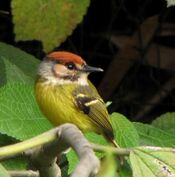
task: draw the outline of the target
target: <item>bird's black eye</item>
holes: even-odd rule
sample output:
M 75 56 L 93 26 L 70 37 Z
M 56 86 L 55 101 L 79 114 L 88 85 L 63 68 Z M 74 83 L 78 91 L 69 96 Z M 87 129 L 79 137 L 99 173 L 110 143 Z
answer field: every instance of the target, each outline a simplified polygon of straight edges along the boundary
M 76 68 L 75 64 L 73 63 L 67 63 L 66 65 L 69 70 L 72 70 Z

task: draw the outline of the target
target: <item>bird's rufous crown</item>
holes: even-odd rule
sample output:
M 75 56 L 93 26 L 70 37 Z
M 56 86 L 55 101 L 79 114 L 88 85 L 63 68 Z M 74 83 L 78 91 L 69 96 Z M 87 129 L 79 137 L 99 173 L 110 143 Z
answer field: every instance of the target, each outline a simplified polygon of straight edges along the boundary
M 61 61 L 68 63 L 66 62 L 71 62 L 76 63 L 81 65 L 85 63 L 85 61 L 79 56 L 73 53 L 65 51 L 55 51 L 57 52 L 53 52 L 47 55 L 47 58 L 51 60 L 63 60 Z

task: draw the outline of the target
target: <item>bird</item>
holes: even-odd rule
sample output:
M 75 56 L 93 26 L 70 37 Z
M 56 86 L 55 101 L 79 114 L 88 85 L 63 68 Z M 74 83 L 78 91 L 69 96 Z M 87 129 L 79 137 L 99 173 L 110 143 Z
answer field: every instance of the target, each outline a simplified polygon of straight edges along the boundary
M 55 51 L 50 53 L 43 59 L 39 65 L 37 75 L 35 86 L 35 92 L 36 100 L 42 113 L 43 113 L 54 126 L 58 126 L 67 123 L 71 123 L 77 126 L 83 133 L 88 132 L 94 132 L 98 134 L 102 134 L 107 140 L 116 146 L 118 146 L 114 139 L 114 133 L 109 115 L 104 102 L 100 95 L 95 87 L 88 78 L 88 75 L 93 72 L 101 72 L 104 70 L 97 67 L 93 67 L 88 65 L 83 58 L 76 54 L 66 51 Z

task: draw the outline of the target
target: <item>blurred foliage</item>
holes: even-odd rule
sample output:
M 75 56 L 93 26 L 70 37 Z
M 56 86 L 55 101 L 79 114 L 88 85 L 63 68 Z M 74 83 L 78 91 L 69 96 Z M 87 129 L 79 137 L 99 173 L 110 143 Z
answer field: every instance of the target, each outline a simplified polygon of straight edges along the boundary
M 43 45 L 45 51 L 48 52 L 52 50 L 57 46 L 61 44 L 72 32 L 74 30 L 78 23 L 80 23 L 86 13 L 88 7 L 90 2 L 89 0 L 84 0 L 80 1 L 74 0 L 67 0 L 51 1 L 47 0 L 43 1 L 34 1 L 26 0 L 28 1 L 16 0 L 12 0 L 12 11 L 14 27 L 15 37 L 17 41 L 22 40 L 37 40 L 42 41 Z
M 10 177 L 10 176 L 4 167 L 0 164 L 0 176 L 5 177 Z
M 174 142 L 175 136 L 175 135 L 171 133 L 167 130 L 161 130 L 161 129 L 148 124 L 138 123 L 134 123 L 134 125 L 136 129 L 137 130 L 140 137 L 140 145 L 153 145 L 167 147 L 174 147 L 175 145 L 175 140 Z
M 175 0 L 166 0 L 167 2 L 167 7 L 174 6 L 175 6 Z
M 152 125 L 156 127 L 166 131 L 172 134 L 174 134 L 175 132 L 175 113 L 173 112 L 170 113 L 170 112 L 163 114 L 155 119 L 152 123 Z
M 103 160 L 102 161 L 101 167 L 99 172 L 97 176 L 95 177 L 119 177 L 119 175 L 117 171 L 117 164 L 115 159 L 113 155 L 111 154 L 107 154 Z
M 6 84 L 7 83 L 18 82 L 28 83 L 26 84 L 34 83 L 36 75 L 37 67 L 39 63 L 39 60 L 38 60 L 33 56 L 29 54 L 27 54 L 23 51 L 19 49 L 1 42 L 0 43 L 0 77 L 0 86 L 2 86 Z

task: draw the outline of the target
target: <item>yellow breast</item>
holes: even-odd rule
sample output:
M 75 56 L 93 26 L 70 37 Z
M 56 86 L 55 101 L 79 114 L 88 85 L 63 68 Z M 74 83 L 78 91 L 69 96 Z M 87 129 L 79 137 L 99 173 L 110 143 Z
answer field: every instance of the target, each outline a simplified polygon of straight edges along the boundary
M 72 123 L 74 124 L 78 127 L 84 132 L 91 131 L 96 131 L 94 132 L 100 133 L 101 131 L 91 120 L 88 116 L 79 110 L 78 109 L 75 102 L 74 101 L 72 93 L 73 93 L 74 89 L 76 89 L 76 85 L 72 84 L 60 85 L 54 85 L 46 84 L 46 83 L 42 81 L 37 81 L 35 89 L 36 99 L 40 108 L 40 109 L 47 118 L 56 126 L 66 123 Z

